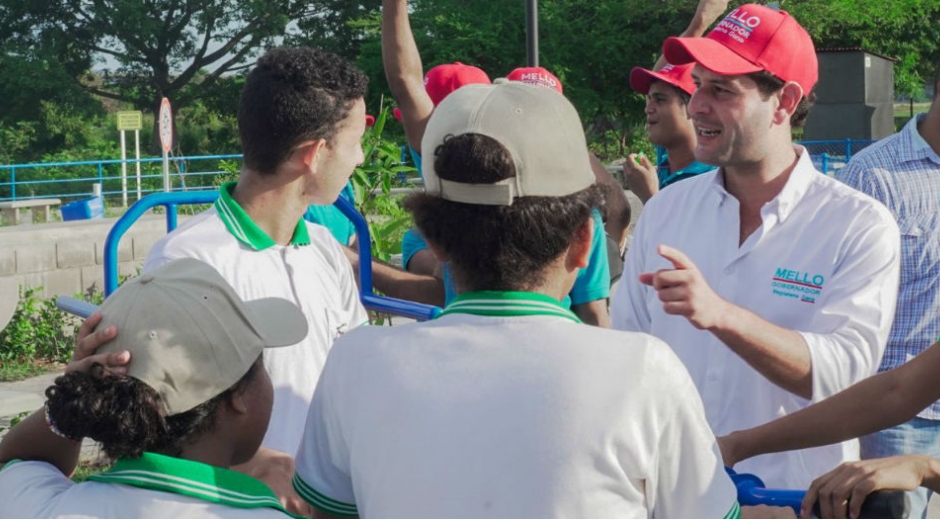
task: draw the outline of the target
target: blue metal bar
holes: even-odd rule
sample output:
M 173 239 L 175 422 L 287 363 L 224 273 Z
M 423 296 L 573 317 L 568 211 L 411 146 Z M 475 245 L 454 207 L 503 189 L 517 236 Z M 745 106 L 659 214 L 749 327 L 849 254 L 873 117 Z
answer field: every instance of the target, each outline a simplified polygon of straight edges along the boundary
M 14 166 L 15 167 L 11 167 L 11 182 L 12 186 L 11 191 L 12 199 L 15 200 L 17 199 L 16 190 L 16 167 Z
M 845 142 L 845 160 L 846 164 L 851 158 L 852 152 L 852 140 L 850 139 L 846 139 Z
M 740 505 L 744 506 L 765 505 L 792 508 L 796 513 L 800 514 L 806 491 L 802 490 L 780 489 L 772 489 L 766 488 L 762 480 L 756 476 L 751 474 L 736 473 L 732 468 L 725 468 L 736 488 Z M 907 518 L 910 511 L 910 500 L 902 490 L 880 490 L 868 495 L 862 505 L 859 518 Z M 818 501 L 813 508 L 813 517 L 820 517 Z
M 105 296 L 110 295 L 118 287 L 118 243 L 132 224 L 151 208 L 158 205 L 166 207 L 168 232 L 175 228 L 176 206 L 180 204 L 204 204 L 214 202 L 218 196 L 218 190 L 159 193 L 149 195 L 134 203 L 113 225 L 104 243 L 104 268 Z M 359 241 L 359 255 L 360 299 L 365 307 L 377 311 L 422 320 L 432 319 L 441 313 L 441 308 L 374 294 L 372 280 L 371 238 L 366 220 L 347 199 L 340 196 L 334 205 L 353 222 Z M 172 222 L 170 216 L 173 212 Z
M 118 245 L 120 240 L 134 222 L 140 218 L 147 210 L 158 205 L 167 206 L 173 204 L 202 204 L 214 202 L 218 197 L 218 191 L 214 190 L 168 193 L 156 193 L 143 198 L 132 205 L 115 223 L 109 232 L 104 245 L 104 273 L 105 295 L 107 296 L 114 292 L 118 285 Z
M 166 204 L 166 213 L 167 229 L 168 233 L 174 231 L 178 225 L 177 212 L 177 204 Z
M 822 171 L 824 174 L 828 174 L 828 153 L 824 152 L 822 155 L 822 159 L 821 163 L 822 167 Z
M 433 319 L 443 311 L 439 307 L 382 296 L 375 295 L 373 291 L 373 281 L 371 247 L 371 240 L 367 223 L 365 219 L 355 208 L 352 203 L 340 196 L 334 204 L 354 225 L 358 239 L 360 294 L 360 298 L 364 306 L 373 310 L 411 318 L 421 321 Z

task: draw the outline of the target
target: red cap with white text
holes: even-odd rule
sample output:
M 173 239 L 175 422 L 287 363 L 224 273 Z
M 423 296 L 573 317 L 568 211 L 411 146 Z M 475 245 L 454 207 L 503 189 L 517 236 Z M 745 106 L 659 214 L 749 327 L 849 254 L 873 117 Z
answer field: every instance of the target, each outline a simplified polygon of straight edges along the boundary
M 786 12 L 755 4 L 747 4 L 732 10 L 706 37 L 692 38 L 669 37 L 665 42 L 663 48 L 665 58 L 669 63 L 680 64 L 695 62 L 708 70 L 720 75 L 740 75 L 766 71 L 785 81 L 793 81 L 801 86 L 805 95 L 811 91 L 818 79 L 818 64 L 814 46 L 810 35 Z

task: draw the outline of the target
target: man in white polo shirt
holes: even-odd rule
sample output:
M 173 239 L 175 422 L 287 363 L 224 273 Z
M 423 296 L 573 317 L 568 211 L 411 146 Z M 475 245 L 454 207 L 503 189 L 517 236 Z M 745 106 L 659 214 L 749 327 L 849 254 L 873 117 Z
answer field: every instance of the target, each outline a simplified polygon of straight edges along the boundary
M 292 457 L 299 445 L 310 400 L 332 342 L 348 330 L 367 321 L 367 316 L 359 300 L 352 270 L 339 244 L 325 227 L 305 222 L 302 217 L 311 204 L 325 205 L 334 202 L 363 157 L 360 141 L 366 122 L 364 101 L 368 80 L 360 70 L 332 53 L 306 48 L 275 48 L 266 53 L 247 77 L 240 101 L 238 119 L 244 162 L 238 181 L 221 186 L 219 199 L 213 207 L 190 220 L 152 246 L 143 270 L 148 271 L 179 257 L 195 257 L 215 267 L 246 301 L 267 297 L 285 298 L 299 306 L 308 319 L 309 333 L 302 343 L 265 353 L 264 363 L 275 389 L 271 421 L 258 456 L 240 469 L 265 481 L 295 511 L 304 505 L 291 491 Z
M 817 172 L 806 149 L 792 144 L 791 127 L 801 125 L 808 113 L 817 76 L 817 62 L 811 38 L 788 13 L 756 5 L 745 5 L 733 10 L 706 38 L 670 38 L 663 44 L 666 61 L 676 64 L 694 62 L 697 87 L 688 107 L 697 132 L 696 159 L 721 168 L 679 183 L 648 201 L 637 227 L 622 281 L 611 306 L 614 328 L 652 333 L 670 345 L 686 365 L 702 397 L 709 423 L 717 435 L 761 424 L 825 398 L 874 373 L 881 358 L 894 313 L 899 271 L 899 231 L 884 205 Z M 857 442 L 759 457 L 738 465 L 742 471 L 758 474 L 771 487 L 804 488 L 839 462 L 858 458 Z
M 386 329 L 359 328 L 335 342 L 311 405 L 293 484 L 300 494 L 323 513 L 372 517 L 726 517 L 740 514 L 734 488 L 726 474 L 696 391 L 680 362 L 660 340 L 645 334 L 619 332 L 586 325 L 560 303 L 587 261 L 595 228 L 591 213 L 602 197 L 594 178 L 580 120 L 573 106 L 557 92 L 516 82 L 500 82 L 492 85 L 468 85 L 447 96 L 431 115 L 421 146 L 431 160 L 425 166 L 426 193 L 413 195 L 405 203 L 435 254 L 451 263 L 459 295 L 437 320 Z

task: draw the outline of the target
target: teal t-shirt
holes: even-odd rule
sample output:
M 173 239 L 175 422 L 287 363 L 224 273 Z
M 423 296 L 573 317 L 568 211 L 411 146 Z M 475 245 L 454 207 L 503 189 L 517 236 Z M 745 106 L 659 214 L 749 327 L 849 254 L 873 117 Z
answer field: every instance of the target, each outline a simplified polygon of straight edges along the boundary
M 304 215 L 304 219 L 310 222 L 322 225 L 327 228 L 340 244 L 349 246 L 355 234 L 355 228 L 352 222 L 337 208 L 333 205 L 322 206 L 316 205 L 310 205 Z M 351 183 L 347 183 L 346 187 L 341 191 L 340 196 L 353 203 L 355 202 L 355 197 Z
M 572 290 L 562 303 L 565 308 L 609 297 L 610 291 L 610 273 L 604 229 L 602 217 L 598 209 L 593 209 L 592 214 L 595 230 L 592 241 L 592 246 L 587 267 L 580 269 Z M 414 254 L 427 248 L 427 243 L 416 230 L 410 230 L 405 233 L 402 244 L 402 265 L 406 267 Z M 442 267 L 445 289 L 445 305 L 449 304 L 457 295 L 449 266 L 445 263 Z M 421 156 L 409 147 L 412 158 L 418 171 L 422 174 Z
M 689 165 L 672 173 L 668 160 L 668 156 L 664 148 L 656 146 L 657 160 L 657 174 L 659 181 L 659 188 L 662 189 L 678 181 L 698 175 L 715 169 L 716 167 L 702 163 L 698 161 L 694 161 Z

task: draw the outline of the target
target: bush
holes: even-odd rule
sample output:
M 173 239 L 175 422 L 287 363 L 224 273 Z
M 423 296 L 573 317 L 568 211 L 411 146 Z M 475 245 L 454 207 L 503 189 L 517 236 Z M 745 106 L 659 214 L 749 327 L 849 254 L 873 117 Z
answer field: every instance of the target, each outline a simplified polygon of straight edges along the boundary
M 4 367 L 3 378 L 26 377 L 37 374 L 36 368 L 67 363 L 71 359 L 74 343 L 74 338 L 83 320 L 58 309 L 54 298 L 43 299 L 37 295 L 42 288 L 21 288 L 18 305 L 10 322 L 0 333 L 0 363 Z M 75 296 L 100 306 L 103 300 L 103 294 L 94 287 L 84 294 Z

